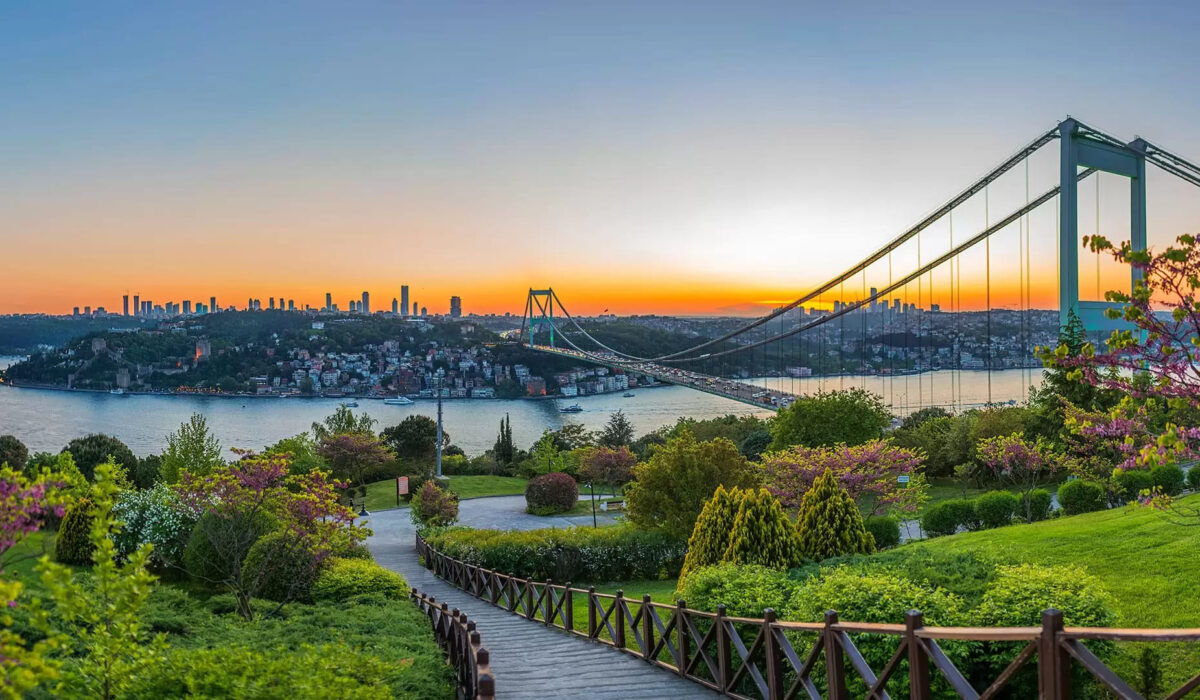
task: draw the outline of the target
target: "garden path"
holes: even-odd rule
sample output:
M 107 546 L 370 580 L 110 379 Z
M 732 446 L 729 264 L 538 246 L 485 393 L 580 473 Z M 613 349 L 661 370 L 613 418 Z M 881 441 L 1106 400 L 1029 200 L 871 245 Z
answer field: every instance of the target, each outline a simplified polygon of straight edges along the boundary
M 484 646 L 490 651 L 490 663 L 496 677 L 497 698 L 513 699 L 584 698 L 603 700 L 632 698 L 716 698 L 718 694 L 614 649 L 527 620 L 468 595 L 440 579 L 419 564 L 415 549 L 415 531 L 406 508 L 372 514 L 366 521 L 375 534 L 366 542 L 380 565 L 405 575 L 410 585 L 463 612 L 477 624 Z M 476 527 L 523 529 L 553 526 L 546 519 L 521 513 L 502 501 L 525 498 L 521 496 L 465 500 L 460 506 L 461 521 Z

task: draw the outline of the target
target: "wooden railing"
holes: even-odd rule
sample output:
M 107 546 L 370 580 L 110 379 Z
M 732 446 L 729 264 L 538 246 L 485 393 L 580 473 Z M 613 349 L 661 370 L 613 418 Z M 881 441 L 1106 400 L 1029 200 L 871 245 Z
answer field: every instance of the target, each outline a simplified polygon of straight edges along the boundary
M 440 603 L 412 587 L 410 596 L 419 608 L 429 616 L 437 641 L 446 653 L 448 661 L 454 669 L 461 697 L 470 700 L 493 700 L 495 695 L 495 681 L 490 668 L 490 658 L 488 650 L 481 645 L 480 634 L 475 624 L 457 609 L 450 610 L 446 603 Z
M 912 698 L 929 699 L 937 686 L 947 685 L 961 697 L 973 700 L 1001 697 L 1022 669 L 1036 664 L 1037 695 L 1044 700 L 1064 700 L 1072 695 L 1072 674 L 1079 668 L 1118 698 L 1138 700 L 1141 696 L 1084 645 L 1084 641 L 1159 642 L 1200 641 L 1200 629 L 1132 629 L 1064 627 L 1060 610 L 1044 610 L 1040 627 L 926 627 L 919 611 L 908 611 L 903 624 L 842 622 L 835 611 L 827 611 L 823 623 L 779 621 L 769 608 L 762 619 L 729 616 L 722 605 L 714 613 L 689 609 L 681 599 L 675 606 L 653 602 L 648 595 L 638 600 L 588 589 L 524 579 L 462 562 L 433 550 L 418 534 L 417 551 L 430 571 L 466 592 L 518 615 L 615 648 L 730 697 L 775 700 L 799 697 L 845 699 L 851 697 L 889 699 L 888 682 L 903 665 L 908 669 L 907 695 Z M 1015 653 L 1005 668 L 981 691 L 955 666 L 939 642 L 983 642 L 1012 647 Z M 893 638 L 898 642 L 889 660 L 878 670 L 870 668 L 854 639 Z M 1200 672 L 1164 698 L 1178 700 L 1200 687 Z M 586 597 L 586 620 L 577 620 L 574 605 L 581 595 Z

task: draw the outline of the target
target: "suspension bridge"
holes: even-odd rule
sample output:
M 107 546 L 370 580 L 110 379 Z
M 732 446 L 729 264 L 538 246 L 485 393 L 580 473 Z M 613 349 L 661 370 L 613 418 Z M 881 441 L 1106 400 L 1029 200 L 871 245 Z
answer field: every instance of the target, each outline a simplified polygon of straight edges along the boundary
M 1147 163 L 1183 182 L 1200 188 L 1200 166 L 1141 137 L 1126 142 L 1070 117 L 1038 136 L 911 227 L 842 272 L 765 315 L 720 330 L 685 348 L 656 355 L 624 351 L 598 339 L 600 325 L 587 326 L 571 313 L 552 287 L 528 290 L 519 342 L 534 351 L 583 361 L 684 386 L 763 408 L 783 407 L 803 392 L 808 377 L 864 384 L 873 376 L 893 383 L 903 378 L 904 390 L 885 397 L 898 412 L 935 404 L 961 409 L 993 403 L 993 371 L 1019 369 L 1026 388 L 1040 369 L 1033 348 L 1053 344 L 1072 312 L 1090 333 L 1106 334 L 1121 322 L 1108 319 L 1102 289 L 1113 273 L 1102 274 L 1100 256 L 1096 257 L 1095 294 L 1081 299 L 1081 232 L 1102 234 L 1140 250 L 1147 248 Z M 1119 206 L 1115 216 L 1102 215 L 1101 178 L 1128 181 L 1107 196 Z M 1034 296 L 1045 302 L 1043 285 L 1057 277 L 1057 312 L 1035 308 Z M 1051 165 L 1044 183 L 1032 186 L 1031 165 Z M 965 373 L 986 373 L 986 391 L 964 391 L 965 380 L 982 387 L 982 380 Z M 982 289 L 982 302 L 963 301 L 963 287 Z M 1047 269 L 1048 243 L 1053 243 L 1057 275 Z M 1132 287 L 1136 271 L 1117 271 Z M 1001 202 L 1010 207 L 997 217 L 992 210 Z M 1055 141 L 1058 145 L 1057 165 L 1052 160 Z

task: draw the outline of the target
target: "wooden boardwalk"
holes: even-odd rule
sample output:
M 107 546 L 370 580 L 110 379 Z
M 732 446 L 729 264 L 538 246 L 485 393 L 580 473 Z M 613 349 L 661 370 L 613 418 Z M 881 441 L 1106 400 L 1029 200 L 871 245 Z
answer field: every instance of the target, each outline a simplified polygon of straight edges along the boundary
M 475 598 L 439 579 L 419 564 L 415 550 L 415 533 L 407 510 L 392 510 L 371 515 L 368 524 L 375 532 L 367 543 L 379 564 L 406 576 L 410 585 L 464 612 L 476 623 L 490 655 L 491 668 L 496 678 L 497 698 L 548 700 L 562 698 L 624 699 L 629 698 L 717 698 L 717 693 L 616 650 L 525 619 Z

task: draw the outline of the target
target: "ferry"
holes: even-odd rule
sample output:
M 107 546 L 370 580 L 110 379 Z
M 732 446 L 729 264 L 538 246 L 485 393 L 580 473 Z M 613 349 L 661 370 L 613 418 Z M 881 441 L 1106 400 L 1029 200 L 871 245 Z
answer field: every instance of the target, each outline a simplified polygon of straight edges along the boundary
M 120 395 L 125 395 L 125 390 L 122 388 L 114 388 L 109 391 L 110 394 L 115 395 L 122 396 Z
M 341 402 L 340 406 L 347 408 L 355 408 L 359 405 L 356 401 L 353 400 Z
M 572 404 L 572 405 L 565 407 L 559 409 L 561 413 L 578 413 L 583 411 L 582 407 L 577 404 Z
M 382 402 L 386 405 L 410 405 L 414 404 L 414 401 L 404 396 L 393 397 L 385 398 Z
M 636 395 L 632 392 L 625 392 L 622 396 L 625 398 L 631 398 L 635 396 Z

